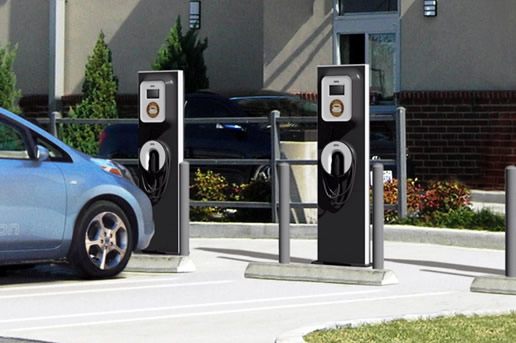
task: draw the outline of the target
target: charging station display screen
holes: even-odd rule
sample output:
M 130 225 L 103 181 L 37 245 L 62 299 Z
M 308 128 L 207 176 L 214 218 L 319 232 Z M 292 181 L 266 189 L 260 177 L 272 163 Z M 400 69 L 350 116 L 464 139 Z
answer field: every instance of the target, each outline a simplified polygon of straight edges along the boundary
M 159 97 L 159 90 L 157 89 L 148 89 L 147 92 L 147 99 L 158 99 Z
M 345 89 L 344 85 L 331 85 L 330 84 L 329 89 L 330 96 L 341 96 L 345 94 Z

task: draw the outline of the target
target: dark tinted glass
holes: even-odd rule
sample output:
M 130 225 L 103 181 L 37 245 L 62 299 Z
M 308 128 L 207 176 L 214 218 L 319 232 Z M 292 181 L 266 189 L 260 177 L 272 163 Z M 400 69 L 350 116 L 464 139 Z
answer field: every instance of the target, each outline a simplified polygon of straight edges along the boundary
M 213 118 L 234 117 L 233 111 L 220 101 L 213 99 L 192 99 L 187 102 L 185 110 L 185 117 L 190 118 Z
M 353 13 L 376 12 L 396 12 L 398 9 L 398 0 L 339 0 L 339 7 L 341 15 L 348 13 Z
M 159 90 L 157 89 L 151 89 L 147 90 L 147 98 L 150 99 L 155 99 L 159 98 Z
M 330 89 L 329 92 L 331 96 L 345 95 L 345 89 L 343 85 L 330 85 Z
M 280 116 L 317 116 L 317 103 L 294 97 L 287 97 L 260 97 L 238 98 L 232 99 L 242 110 L 252 117 L 256 117 L 269 116 L 270 112 L 274 110 L 280 111 Z
M 351 34 L 349 35 L 340 35 L 339 40 L 340 54 L 341 64 L 361 64 L 366 63 L 365 58 L 365 34 Z
M 15 159 L 28 159 L 29 157 L 27 149 L 22 134 L 17 128 L 13 127 L 6 123 L 0 121 L 0 158 Z
M 292 96 L 287 96 L 283 97 L 260 97 L 238 98 L 232 100 L 240 107 L 240 109 L 251 117 L 268 117 L 271 111 L 276 110 L 280 111 L 280 117 L 317 117 L 317 103 L 305 100 Z M 280 130 L 280 140 L 305 141 L 316 140 L 316 123 L 287 123 L 279 124 Z M 268 125 L 261 124 L 264 128 Z
M 55 145 L 46 139 L 36 134 L 33 137 L 36 144 L 45 147 L 49 152 L 49 156 L 51 161 L 67 162 L 71 162 L 71 158 L 63 151 Z

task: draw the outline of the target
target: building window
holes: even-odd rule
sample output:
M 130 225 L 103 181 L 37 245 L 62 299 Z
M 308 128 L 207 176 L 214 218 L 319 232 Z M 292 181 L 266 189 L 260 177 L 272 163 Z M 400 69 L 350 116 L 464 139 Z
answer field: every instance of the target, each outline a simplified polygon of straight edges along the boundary
M 190 28 L 193 29 L 200 29 L 201 19 L 200 11 L 201 7 L 200 1 L 191 1 L 190 4 Z
M 359 13 L 382 12 L 398 12 L 398 0 L 339 0 L 339 15 L 343 15 L 349 13 Z
M 396 69 L 396 35 L 393 33 L 366 33 L 362 34 L 341 34 L 339 37 L 339 46 L 340 64 L 361 64 L 366 63 L 370 65 L 370 85 L 371 105 L 389 105 L 395 103 L 394 95 L 396 87 L 397 76 Z

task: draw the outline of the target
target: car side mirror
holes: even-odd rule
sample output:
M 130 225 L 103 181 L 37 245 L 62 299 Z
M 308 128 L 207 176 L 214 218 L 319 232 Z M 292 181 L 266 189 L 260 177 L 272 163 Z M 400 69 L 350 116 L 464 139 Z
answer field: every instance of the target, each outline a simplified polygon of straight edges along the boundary
M 37 145 L 36 150 L 36 159 L 40 162 L 42 162 L 48 159 L 50 155 L 49 150 L 44 147 L 40 145 Z

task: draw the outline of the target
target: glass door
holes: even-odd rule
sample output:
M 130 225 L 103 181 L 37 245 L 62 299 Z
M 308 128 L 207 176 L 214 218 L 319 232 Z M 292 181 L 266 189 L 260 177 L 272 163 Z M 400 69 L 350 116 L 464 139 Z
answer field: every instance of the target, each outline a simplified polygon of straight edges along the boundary
M 396 87 L 396 39 L 395 34 L 368 34 L 368 56 L 367 60 L 370 65 L 370 87 L 371 105 L 386 105 L 394 103 L 394 95 Z
M 400 68 L 399 64 L 400 54 L 400 38 L 398 4 L 398 0 L 377 0 L 373 1 L 353 0 L 334 0 L 334 64 L 362 64 L 366 63 L 370 65 L 370 93 L 371 105 L 394 105 L 395 99 L 395 93 L 399 91 L 400 77 Z

